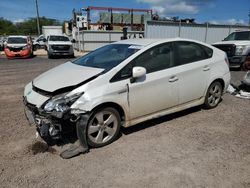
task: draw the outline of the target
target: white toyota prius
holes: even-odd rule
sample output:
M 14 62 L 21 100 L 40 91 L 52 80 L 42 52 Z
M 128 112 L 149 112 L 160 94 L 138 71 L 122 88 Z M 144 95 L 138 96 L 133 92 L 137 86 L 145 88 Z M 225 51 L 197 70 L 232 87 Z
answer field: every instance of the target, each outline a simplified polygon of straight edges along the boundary
M 210 45 L 197 41 L 178 38 L 172 39 L 137 39 L 120 41 L 107 45 L 71 62 L 67 62 L 52 69 L 42 74 L 26 85 L 24 92 L 24 100 L 26 116 L 31 124 L 35 124 L 38 133 L 47 143 L 51 144 L 52 142 L 62 138 L 68 132 L 76 130 L 76 125 L 81 121 L 86 124 L 86 131 L 82 134 L 77 134 L 80 140 L 85 135 L 87 144 L 92 147 L 99 147 L 109 144 L 117 138 L 121 126 L 128 127 L 150 119 L 162 116 L 195 106 L 202 105 L 206 108 L 215 108 L 220 102 L 222 96 L 230 82 L 230 73 L 226 54 L 222 51 Z M 83 121 L 81 117 L 85 115 L 88 117 Z

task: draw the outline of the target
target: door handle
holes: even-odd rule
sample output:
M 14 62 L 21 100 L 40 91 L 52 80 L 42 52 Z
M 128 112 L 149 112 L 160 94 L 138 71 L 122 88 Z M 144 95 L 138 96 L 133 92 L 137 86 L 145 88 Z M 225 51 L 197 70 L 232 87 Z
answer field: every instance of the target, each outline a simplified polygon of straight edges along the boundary
M 206 71 L 210 70 L 210 67 L 207 65 L 203 67 L 203 71 Z
M 173 82 L 178 81 L 178 77 L 176 76 L 172 76 L 169 78 L 169 82 Z

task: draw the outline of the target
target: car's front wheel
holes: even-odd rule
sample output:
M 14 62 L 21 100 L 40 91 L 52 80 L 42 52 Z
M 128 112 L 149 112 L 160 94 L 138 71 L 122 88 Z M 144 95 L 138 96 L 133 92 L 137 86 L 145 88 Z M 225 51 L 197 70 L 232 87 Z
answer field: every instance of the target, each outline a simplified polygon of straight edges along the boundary
M 88 122 L 87 131 L 87 136 L 88 144 L 93 147 L 101 147 L 109 144 L 114 141 L 117 137 L 119 133 L 121 124 L 121 119 L 119 114 L 117 110 L 113 108 L 109 107 L 105 108 L 102 108 L 94 112 L 91 116 Z
M 206 94 L 205 99 L 204 106 L 206 109 L 210 109 L 214 108 L 218 105 L 221 100 L 222 94 L 222 86 L 220 82 L 216 81 L 212 83 L 209 87 Z

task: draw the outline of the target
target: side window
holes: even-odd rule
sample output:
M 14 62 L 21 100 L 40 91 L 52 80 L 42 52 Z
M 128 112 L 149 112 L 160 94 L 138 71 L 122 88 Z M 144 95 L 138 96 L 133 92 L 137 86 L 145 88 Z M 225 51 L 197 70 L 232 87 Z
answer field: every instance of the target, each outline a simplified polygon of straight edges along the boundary
M 158 46 L 152 48 L 148 50 L 142 54 L 133 61 L 135 67 L 136 66 L 141 66 L 146 68 L 148 74 L 149 73 L 150 73 L 166 69 L 172 66 L 173 64 L 173 47 L 172 43 L 165 43 L 167 44 L 162 44 Z
M 211 48 L 204 46 L 201 47 L 204 49 L 207 56 L 207 58 L 211 58 L 213 55 L 213 50 Z
M 210 58 L 211 56 L 212 58 L 213 50 L 207 47 L 193 42 L 183 41 L 178 41 L 180 42 L 176 42 L 176 61 L 175 66 L 182 65 Z
M 133 67 L 138 66 L 140 66 L 146 68 L 147 73 L 150 73 L 166 69 L 173 66 L 174 65 L 173 61 L 174 57 L 173 52 L 173 44 L 171 43 L 165 43 L 167 44 L 162 44 L 152 48 L 148 50 L 134 59 L 133 61 L 128 64 L 117 73 L 110 81 L 112 82 L 126 79 L 131 77 L 132 75 L 132 71 Z

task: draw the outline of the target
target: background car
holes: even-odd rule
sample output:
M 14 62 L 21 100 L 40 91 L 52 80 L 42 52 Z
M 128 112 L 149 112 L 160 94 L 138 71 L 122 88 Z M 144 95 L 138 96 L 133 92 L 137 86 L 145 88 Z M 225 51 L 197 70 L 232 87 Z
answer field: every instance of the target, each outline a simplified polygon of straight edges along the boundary
M 48 58 L 52 58 L 56 56 L 69 56 L 74 57 L 74 52 L 72 42 L 75 42 L 70 40 L 67 36 L 61 35 L 49 35 L 47 38 L 46 43 L 46 47 L 45 47 L 47 51 L 48 57 Z
M 3 51 L 4 49 L 4 44 L 7 39 L 6 37 L 0 36 L 0 51 Z
M 235 68 L 240 68 L 240 67 L 245 70 L 250 70 L 250 31 L 237 31 L 232 33 L 223 40 L 223 41 L 215 43 L 212 45 L 226 52 L 228 57 L 230 67 Z
M 221 100 L 222 95 L 226 90 L 230 82 L 230 74 L 226 54 L 222 51 L 210 45 L 196 41 L 177 38 L 178 39 L 148 39 L 126 40 L 110 44 L 100 48 L 74 61 L 65 63 L 46 72 L 36 78 L 25 87 L 24 96 L 27 117 L 29 117 L 30 122 L 36 123 L 37 129 L 41 136 L 46 142 L 60 138 L 70 127 L 73 128 L 76 123 L 81 124 L 81 118 L 84 114 L 87 132 L 86 135 L 88 144 L 93 147 L 99 147 L 109 144 L 117 138 L 121 126 L 128 127 L 147 120 L 186 109 L 195 106 L 202 105 L 206 108 L 213 108 L 217 106 Z M 84 140 L 80 135 L 79 140 Z
M 45 42 L 43 41 L 46 41 L 44 35 L 40 35 L 40 36 L 34 39 L 33 42 L 33 46 L 34 50 L 37 50 L 41 48 L 45 48 Z
M 17 36 L 10 36 L 8 37 L 6 42 L 5 43 L 4 51 L 7 58 L 25 58 L 33 56 L 33 49 L 31 37 L 27 36 L 23 36 L 19 35 Z

